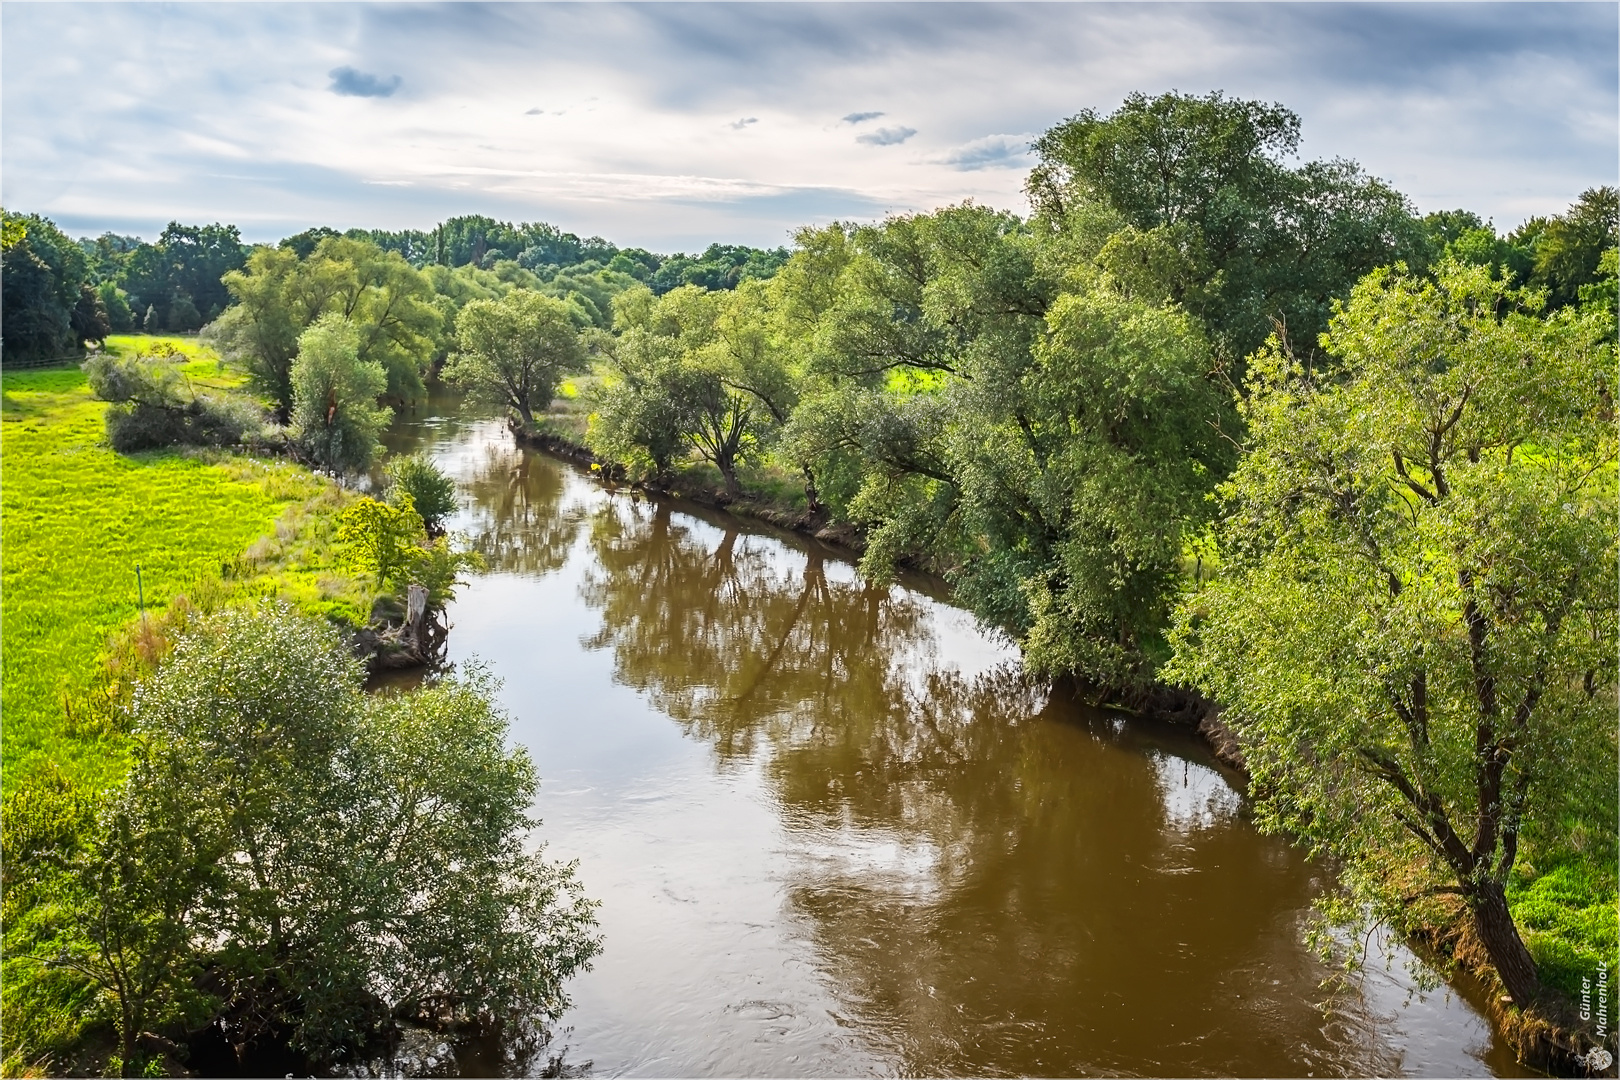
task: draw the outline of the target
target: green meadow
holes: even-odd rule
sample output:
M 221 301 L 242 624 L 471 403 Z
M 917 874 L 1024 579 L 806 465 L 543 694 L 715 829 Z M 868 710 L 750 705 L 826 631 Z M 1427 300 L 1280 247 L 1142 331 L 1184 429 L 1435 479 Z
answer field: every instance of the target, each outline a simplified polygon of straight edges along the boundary
M 190 455 L 169 450 L 123 456 L 104 445 L 104 403 L 91 398 L 84 375 L 75 368 L 0 375 L 0 560 L 4 588 L 0 593 L 0 710 L 3 714 L 5 792 L 47 761 L 76 784 L 98 789 L 121 774 L 124 762 L 118 738 L 75 722 L 86 695 L 102 687 L 112 638 L 137 620 L 143 592 L 147 612 L 160 616 L 181 594 L 219 598 L 222 592 L 280 592 L 304 607 L 342 606 L 348 582 L 324 573 L 317 554 L 288 559 L 310 532 L 321 502 L 340 503 L 342 495 L 302 469 L 239 457 Z M 181 339 L 166 339 L 192 358 L 179 365 L 196 386 L 223 390 L 242 382 L 205 349 Z M 163 339 L 114 337 L 108 346 L 122 352 Z

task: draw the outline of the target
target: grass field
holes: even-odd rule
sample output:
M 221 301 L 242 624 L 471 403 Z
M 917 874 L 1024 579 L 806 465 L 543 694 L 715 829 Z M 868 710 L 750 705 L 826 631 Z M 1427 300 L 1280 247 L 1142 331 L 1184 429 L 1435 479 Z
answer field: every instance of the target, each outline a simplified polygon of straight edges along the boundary
M 263 562 L 281 550 L 302 525 L 282 516 L 321 496 L 330 485 L 295 467 L 222 456 L 217 460 L 166 451 L 121 456 L 104 445 L 104 404 L 91 398 L 83 375 L 74 368 L 4 374 L 0 379 L 0 690 L 4 745 L 3 789 L 48 759 L 71 780 L 95 789 L 120 774 L 124 764 L 117 741 L 74 737 L 67 722 L 72 701 L 93 686 L 111 635 L 138 617 L 138 565 L 148 611 L 160 611 L 177 596 L 213 579 L 251 579 L 258 566 L 241 556 L 253 546 Z M 195 383 L 224 389 L 242 381 L 192 341 L 168 339 L 192 357 L 180 367 Z M 289 587 L 312 606 L 342 595 L 345 582 L 321 582 L 321 568 L 293 565 Z M 122 352 L 158 339 L 113 338 L 108 346 Z

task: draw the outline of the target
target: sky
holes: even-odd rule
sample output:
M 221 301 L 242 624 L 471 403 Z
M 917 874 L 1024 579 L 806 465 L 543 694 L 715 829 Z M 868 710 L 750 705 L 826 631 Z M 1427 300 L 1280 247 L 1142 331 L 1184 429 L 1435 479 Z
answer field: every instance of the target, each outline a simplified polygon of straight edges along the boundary
M 249 241 L 271 241 L 312 226 L 424 229 L 456 213 L 552 223 L 566 230 L 663 252 L 700 250 L 712 242 L 778 246 L 800 226 L 926 210 L 967 200 L 1024 213 L 1030 139 L 1085 108 L 1108 114 L 1131 92 L 1212 92 L 1282 103 L 1302 117 L 1301 159 L 1350 158 L 1404 192 L 1421 212 L 1467 207 L 1506 230 L 1534 214 L 1558 213 L 1590 186 L 1616 183 L 1620 150 L 1620 5 L 1592 4 L 509 4 L 29 4 L 0 4 L 0 201 L 10 210 L 45 214 L 74 236 L 113 231 L 152 237 L 169 221 L 235 223 Z

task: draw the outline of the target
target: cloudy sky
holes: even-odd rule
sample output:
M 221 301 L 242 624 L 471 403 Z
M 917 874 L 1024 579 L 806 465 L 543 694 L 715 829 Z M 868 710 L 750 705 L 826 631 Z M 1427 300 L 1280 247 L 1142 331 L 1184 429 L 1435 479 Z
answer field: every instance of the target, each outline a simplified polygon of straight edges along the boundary
M 1020 211 L 1031 137 L 1084 108 L 1111 111 L 1128 92 L 1212 91 L 1282 102 L 1302 116 L 1304 158 L 1350 157 L 1407 193 L 1421 211 L 1468 206 L 1507 229 L 1532 214 L 1558 212 L 1589 186 L 1615 183 L 1620 142 L 1620 9 L 1614 4 L 1134 4 L 519 4 L 479 5 L 5 4 L 0 9 L 0 191 L 6 208 L 44 213 L 75 235 L 111 230 L 153 236 L 167 220 L 235 222 L 250 240 L 272 240 L 312 225 L 423 228 L 459 212 L 552 222 L 567 230 L 663 251 L 700 249 L 712 241 L 776 246 L 799 224 L 877 217 L 969 199 Z

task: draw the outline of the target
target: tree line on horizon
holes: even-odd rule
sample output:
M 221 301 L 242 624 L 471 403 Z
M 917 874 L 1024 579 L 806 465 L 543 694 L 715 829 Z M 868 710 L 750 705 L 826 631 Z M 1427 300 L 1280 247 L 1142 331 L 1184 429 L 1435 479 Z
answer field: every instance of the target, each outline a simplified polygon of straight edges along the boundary
M 4 352 L 18 361 L 63 357 L 114 332 L 193 332 L 216 320 L 235 300 L 222 279 L 245 266 L 254 251 L 267 246 L 307 259 L 325 238 L 356 240 L 395 255 L 415 270 L 472 268 L 526 284 L 550 286 L 553 293 L 571 298 L 586 316 L 606 326 L 608 300 L 616 289 L 639 282 L 659 293 L 690 283 L 711 289 L 733 289 L 740 281 L 770 276 L 786 259 L 789 252 L 715 243 L 699 254 L 660 255 L 641 248 L 622 248 L 599 237 L 582 238 L 547 223 L 508 223 L 482 215 L 453 216 L 430 231 L 310 228 L 271 245 L 245 244 L 236 225 L 170 223 L 154 241 L 110 232 L 74 240 L 38 214 L 9 214 L 4 261 Z

